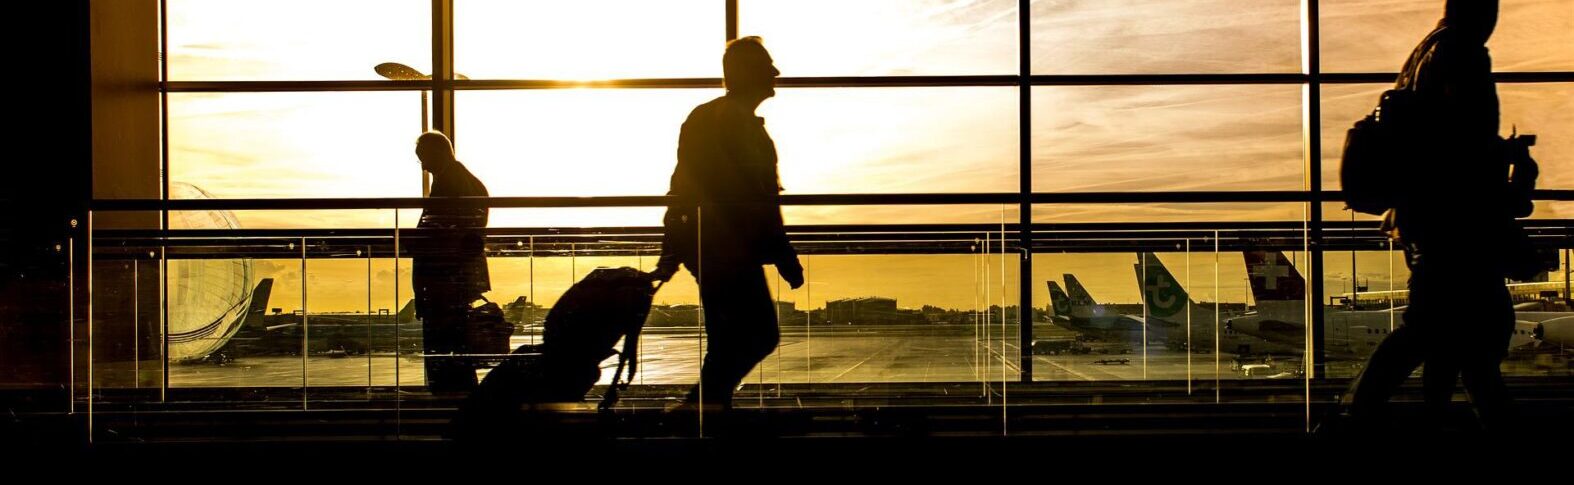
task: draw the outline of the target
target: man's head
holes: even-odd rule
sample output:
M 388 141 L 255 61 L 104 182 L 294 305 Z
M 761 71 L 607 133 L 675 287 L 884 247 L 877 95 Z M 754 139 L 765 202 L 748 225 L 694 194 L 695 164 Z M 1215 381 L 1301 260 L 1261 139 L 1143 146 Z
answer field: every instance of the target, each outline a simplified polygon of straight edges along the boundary
M 762 100 L 774 96 L 775 78 L 781 73 L 774 67 L 772 59 L 759 37 L 752 36 L 736 39 L 728 43 L 723 57 L 724 83 L 729 93 Z
M 429 131 L 417 137 L 416 154 L 421 163 L 423 169 L 430 172 L 436 172 L 455 162 L 454 150 L 451 142 L 445 134 L 439 131 Z
M 1464 40 L 1485 44 L 1492 34 L 1497 22 L 1498 14 L 1499 0 L 1446 0 L 1443 24 L 1447 26 Z

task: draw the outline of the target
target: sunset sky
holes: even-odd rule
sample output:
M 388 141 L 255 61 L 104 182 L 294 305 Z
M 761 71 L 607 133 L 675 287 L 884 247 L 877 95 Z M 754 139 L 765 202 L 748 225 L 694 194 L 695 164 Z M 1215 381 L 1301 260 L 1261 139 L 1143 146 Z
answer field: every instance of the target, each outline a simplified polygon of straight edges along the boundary
M 1302 88 L 1294 85 L 1034 87 L 1032 107 L 1033 191 L 1297 190 L 1303 187 Z M 1015 87 L 786 88 L 759 109 L 780 151 L 780 173 L 787 193 L 1015 192 L 1018 185 L 1018 95 Z M 421 126 L 417 92 L 336 92 L 332 93 L 184 93 L 169 95 L 171 181 L 191 183 L 220 198 L 411 197 L 421 192 L 413 141 Z M 456 96 L 456 142 L 460 159 L 498 196 L 657 195 L 666 192 L 680 124 L 692 107 L 723 93 L 718 89 L 460 91 Z M 720 77 L 724 34 L 722 3 L 714 0 L 559 2 L 455 0 L 455 69 L 473 79 L 587 79 Z M 392 61 L 430 71 L 430 2 L 423 0 L 167 0 L 170 80 L 375 80 L 372 65 Z M 1206 73 L 1300 73 L 1300 0 L 1043 0 L 1032 2 L 1032 69 L 1035 74 Z M 740 0 L 740 34 L 762 36 L 784 76 L 1016 74 L 1018 61 L 1016 0 Z M 997 255 L 986 286 L 979 256 L 817 256 L 812 264 L 811 288 L 780 295 L 818 308 L 825 299 L 874 295 L 897 297 L 904 308 L 930 304 L 970 309 L 986 290 L 1015 300 L 1014 279 L 1001 286 Z M 1323 0 L 1322 53 L 1324 72 L 1393 72 L 1441 14 L 1442 0 Z M 1501 21 L 1490 45 L 1498 71 L 1574 71 L 1574 3 L 1569 0 L 1502 0 Z M 1542 163 L 1542 188 L 1574 189 L 1574 91 L 1569 84 L 1500 84 L 1503 128 L 1542 135 L 1533 153 Z M 1036 222 L 1301 220 L 1301 204 L 1042 206 L 1031 215 Z M 309 285 L 312 311 L 364 310 L 369 286 L 377 308 L 393 306 L 393 261 L 354 262 L 313 260 Z M 788 208 L 788 224 L 1001 222 L 1017 220 L 1014 206 Z M 1101 300 L 1137 301 L 1130 253 L 1087 256 L 1040 255 L 1034 273 L 1035 306 L 1048 303 L 1043 281 L 1073 271 Z M 546 304 L 591 266 L 642 262 L 551 259 L 508 258 L 493 260 L 494 300 L 534 294 Z M 1336 188 L 1338 151 L 1347 126 L 1370 110 L 1384 84 L 1323 86 L 1324 182 Z M 494 210 L 493 227 L 652 226 L 659 224 L 660 209 Z M 243 227 L 393 227 L 393 211 L 237 212 Z M 1219 255 L 1220 285 L 1212 287 L 1214 255 L 1210 252 L 1190 258 L 1196 297 L 1244 301 L 1244 269 L 1239 254 Z M 259 277 L 278 277 L 272 307 L 299 306 L 299 261 L 257 261 Z M 1360 272 L 1379 290 L 1404 275 L 1388 275 L 1383 254 L 1362 255 Z M 681 275 L 657 300 L 693 301 L 693 280 Z M 1574 218 L 1574 204 L 1542 204 L 1535 217 Z M 1330 293 L 1349 272 L 1346 252 L 1344 273 L 1330 262 Z M 1184 254 L 1161 255 L 1180 277 Z M 1007 277 L 1014 278 L 1016 259 L 1006 258 Z

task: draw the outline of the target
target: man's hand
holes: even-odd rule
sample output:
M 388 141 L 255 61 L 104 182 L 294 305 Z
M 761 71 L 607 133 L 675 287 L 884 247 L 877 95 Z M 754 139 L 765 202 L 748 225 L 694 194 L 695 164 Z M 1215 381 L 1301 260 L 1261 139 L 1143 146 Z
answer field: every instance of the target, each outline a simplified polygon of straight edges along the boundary
M 778 272 L 783 279 L 787 281 L 792 289 L 797 289 L 804 284 L 804 272 L 803 268 L 796 258 L 776 264 Z
M 658 281 L 667 282 L 674 276 L 678 269 L 678 265 L 675 264 L 671 265 L 663 265 L 659 266 L 649 273 L 651 277 Z
M 1529 148 L 1536 143 L 1536 135 L 1520 135 L 1516 134 L 1504 140 L 1505 157 L 1510 165 L 1509 185 L 1511 189 L 1510 215 L 1515 218 L 1529 217 L 1534 211 L 1535 206 L 1532 194 L 1539 176 L 1539 166 L 1529 153 Z
M 1514 149 L 1511 157 L 1512 167 L 1511 182 L 1520 188 L 1527 190 L 1533 189 L 1539 176 L 1539 165 L 1528 153 L 1528 147 L 1519 146 Z

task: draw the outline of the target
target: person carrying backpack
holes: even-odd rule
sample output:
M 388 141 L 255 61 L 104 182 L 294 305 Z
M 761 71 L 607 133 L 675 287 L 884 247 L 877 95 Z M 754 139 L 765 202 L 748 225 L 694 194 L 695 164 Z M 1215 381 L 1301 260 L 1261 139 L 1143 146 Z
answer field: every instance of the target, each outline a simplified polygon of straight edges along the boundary
M 1498 0 L 1447 0 L 1443 18 L 1412 52 L 1393 90 L 1385 92 L 1377 114 L 1352 128 L 1341 173 L 1351 210 L 1385 214 L 1384 229 L 1403 248 L 1410 273 L 1409 305 L 1403 312 L 1404 325 L 1389 335 L 1372 354 L 1342 400 L 1349 418 L 1341 425 L 1368 432 L 1388 425 L 1388 401 L 1395 389 L 1424 362 L 1423 385 L 1430 415 L 1442 417 L 1461 376 L 1482 428 L 1498 432 L 1510 426 L 1513 405 L 1499 369 L 1516 319 L 1504 279 L 1534 273 L 1533 252 L 1516 219 L 1531 215 L 1531 193 L 1539 170 L 1526 150 L 1533 137 L 1502 138 L 1499 134 L 1499 105 L 1486 44 L 1497 22 Z

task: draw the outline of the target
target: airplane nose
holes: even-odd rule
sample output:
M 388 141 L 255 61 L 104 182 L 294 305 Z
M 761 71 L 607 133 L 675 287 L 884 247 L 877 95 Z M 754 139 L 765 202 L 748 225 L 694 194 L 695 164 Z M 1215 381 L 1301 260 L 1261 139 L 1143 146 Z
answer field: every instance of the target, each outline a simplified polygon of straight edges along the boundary
M 1251 318 L 1238 318 L 1229 320 L 1224 323 L 1224 327 L 1231 331 L 1254 336 L 1261 326 L 1258 320 Z

